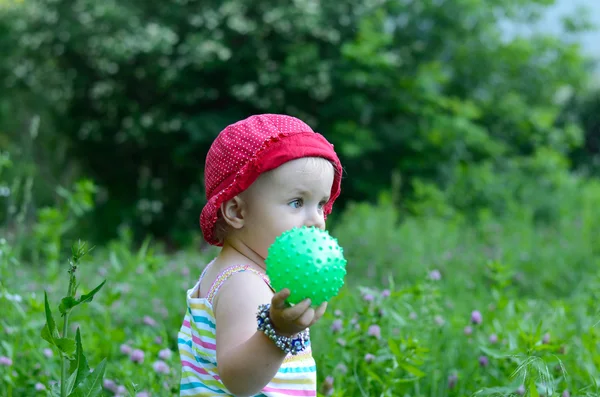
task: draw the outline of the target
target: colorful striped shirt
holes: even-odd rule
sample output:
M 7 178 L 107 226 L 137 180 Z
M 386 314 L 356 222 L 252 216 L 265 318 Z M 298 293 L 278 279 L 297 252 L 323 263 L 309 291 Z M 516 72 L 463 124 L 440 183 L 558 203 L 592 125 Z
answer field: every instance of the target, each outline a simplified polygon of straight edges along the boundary
M 183 323 L 178 334 L 178 346 L 182 367 L 180 387 L 180 396 L 193 397 L 222 397 L 233 396 L 224 385 L 219 376 L 216 358 L 216 322 L 212 304 L 213 299 L 219 289 L 230 276 L 238 272 L 250 271 L 258 275 L 270 286 L 267 276 L 248 266 L 239 265 L 230 267 L 224 270 L 216 279 L 205 298 L 197 298 L 202 279 L 212 261 L 204 270 L 198 281 L 193 288 L 187 291 L 187 308 Z M 307 348 L 296 356 L 288 355 L 272 380 L 255 397 L 309 396 L 316 397 L 316 365 L 312 355 L 310 341 Z

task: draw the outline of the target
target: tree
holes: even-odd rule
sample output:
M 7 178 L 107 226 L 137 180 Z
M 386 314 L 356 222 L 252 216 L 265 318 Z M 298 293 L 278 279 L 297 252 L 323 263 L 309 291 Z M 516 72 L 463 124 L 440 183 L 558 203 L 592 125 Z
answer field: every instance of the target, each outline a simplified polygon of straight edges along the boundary
M 581 140 L 576 125 L 556 126 L 560 105 L 553 100 L 558 90 L 566 86 L 577 90 L 586 82 L 584 60 L 577 46 L 546 36 L 505 40 L 501 26 L 502 21 L 527 22 L 552 2 L 545 0 L 472 0 L 407 2 L 399 0 L 296 1 L 236 0 L 222 1 L 174 0 L 147 2 L 29 0 L 5 24 L 23 51 L 17 61 L 28 73 L 11 75 L 17 86 L 43 99 L 53 115 L 55 132 L 69 139 L 70 153 L 105 191 L 95 211 L 99 236 L 110 237 L 118 224 L 129 223 L 140 236 L 146 232 L 169 238 L 198 228 L 197 219 L 204 201 L 202 178 L 205 154 L 213 138 L 228 124 L 258 112 L 287 113 L 301 118 L 331 139 L 338 149 L 346 170 L 341 205 L 350 200 L 372 200 L 389 187 L 394 172 L 402 178 L 401 192 L 406 198 L 414 193 L 414 181 L 426 181 L 442 187 L 451 185 L 459 167 L 516 156 L 528 156 L 545 147 L 565 154 Z

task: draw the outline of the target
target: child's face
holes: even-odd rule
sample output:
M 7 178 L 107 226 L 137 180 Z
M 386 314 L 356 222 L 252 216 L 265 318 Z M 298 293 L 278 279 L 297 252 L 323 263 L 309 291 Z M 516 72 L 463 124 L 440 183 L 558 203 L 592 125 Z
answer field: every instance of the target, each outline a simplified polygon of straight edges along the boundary
M 247 245 L 263 258 L 267 255 L 268 249 L 278 235 L 294 227 L 314 226 L 325 230 L 324 206 L 329 200 L 334 178 L 334 171 L 333 166 L 329 161 L 319 158 L 302 158 L 288 162 L 277 168 L 260 176 L 247 190 L 240 195 L 245 202 L 244 227 L 240 230 Z

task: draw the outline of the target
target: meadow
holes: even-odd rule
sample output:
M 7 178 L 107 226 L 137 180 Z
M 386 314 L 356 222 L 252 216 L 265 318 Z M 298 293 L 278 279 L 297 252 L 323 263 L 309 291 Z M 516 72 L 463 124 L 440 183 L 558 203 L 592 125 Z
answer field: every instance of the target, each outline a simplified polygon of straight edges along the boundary
M 180 371 L 176 337 L 185 313 L 185 294 L 217 251 L 202 244 L 197 218 L 206 201 L 203 162 L 213 140 L 224 127 L 253 113 L 286 113 L 300 118 L 333 143 L 344 167 L 343 189 L 327 225 L 344 250 L 349 265 L 344 287 L 331 302 L 324 318 L 311 330 L 320 397 L 600 396 L 600 98 L 596 62 L 582 51 L 575 38 L 598 25 L 583 8 L 562 17 L 562 35 L 530 31 L 552 5 L 552 0 L 474 1 L 345 0 L 341 1 L 201 0 L 128 1 L 0 0 L 0 393 L 0 397 L 178 396 Z M 525 28 L 523 34 L 505 35 L 507 25 Z
M 590 182 L 566 203 L 570 207 L 549 223 L 537 221 L 526 210 L 501 218 L 481 214 L 478 220 L 428 216 L 404 218 L 384 200 L 376 205 L 352 204 L 335 221 L 330 233 L 338 238 L 348 260 L 348 274 L 344 288 L 330 303 L 325 318 L 313 329 L 313 341 L 318 368 L 319 390 L 321 396 L 600 396 L 600 245 L 598 239 L 600 228 L 600 186 Z M 49 395 L 60 395 L 57 385 L 62 370 L 59 349 L 41 337 L 45 323 L 45 292 L 60 334 L 74 339 L 78 328 L 81 332 L 81 344 L 90 368 L 105 371 L 87 393 L 73 391 L 72 395 L 139 396 L 178 396 L 179 362 L 176 337 L 185 310 L 185 294 L 215 251 L 198 249 L 199 243 L 174 253 L 149 239 L 143 245 L 135 247 L 127 230 L 123 229 L 119 238 L 102 247 L 91 247 L 82 242 L 75 244 L 74 257 L 65 256 L 47 266 L 37 266 L 20 259 L 15 245 L 0 239 L 0 336 L 0 393 L 1 397 Z M 77 299 L 105 281 L 92 300 L 73 308 L 66 327 L 58 304 L 68 293 L 71 265 L 76 265 Z

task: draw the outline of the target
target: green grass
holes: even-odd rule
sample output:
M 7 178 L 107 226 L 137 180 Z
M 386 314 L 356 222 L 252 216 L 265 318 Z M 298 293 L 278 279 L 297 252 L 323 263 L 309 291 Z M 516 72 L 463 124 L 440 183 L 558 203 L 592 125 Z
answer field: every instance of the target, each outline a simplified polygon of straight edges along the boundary
M 339 396 L 428 396 L 515 395 L 520 386 L 527 395 L 561 396 L 568 389 L 571 396 L 600 396 L 600 215 L 583 204 L 551 225 L 537 225 L 525 214 L 504 219 L 481 218 L 477 224 L 459 220 L 404 219 L 399 224 L 397 215 L 384 204 L 375 207 L 362 204 L 350 207 L 331 230 L 345 249 L 349 271 L 344 290 L 332 300 L 325 318 L 312 330 L 321 393 Z M 75 309 L 70 319 L 69 336 L 75 336 L 75 326 L 79 324 L 89 365 L 93 368 L 107 357 L 106 378 L 122 386 L 155 396 L 178 395 L 179 367 L 176 338 L 185 308 L 185 295 L 215 251 L 202 252 L 192 249 L 167 256 L 152 242 L 134 250 L 126 237 L 107 246 L 96 248 L 84 258 L 78 269 L 79 293 L 85 293 L 106 279 L 106 284 L 93 301 Z M 49 389 L 51 382 L 60 379 L 59 352 L 39 336 L 44 325 L 44 290 L 48 295 L 55 317 L 59 318 L 57 303 L 68 292 L 68 260 L 55 266 L 35 266 L 19 261 L 8 242 L 1 245 L 0 268 L 1 284 L 0 355 L 12 360 L 12 365 L 0 365 L 0 396 L 45 395 L 35 389 L 37 382 Z M 145 352 L 143 361 L 137 364 L 121 351 L 122 345 Z M 169 373 L 158 373 L 155 367 L 159 359 L 169 367 Z M 472 311 L 481 312 L 481 324 L 471 323 Z M 442 278 L 433 281 L 429 275 L 436 269 Z M 165 359 L 165 348 L 173 353 Z

